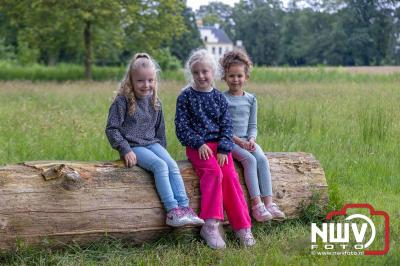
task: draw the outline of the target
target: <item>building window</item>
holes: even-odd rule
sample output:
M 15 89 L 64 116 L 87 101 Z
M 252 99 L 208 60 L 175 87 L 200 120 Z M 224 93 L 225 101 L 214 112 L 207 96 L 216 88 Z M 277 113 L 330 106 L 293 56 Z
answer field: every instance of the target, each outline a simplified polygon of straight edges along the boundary
M 216 53 L 215 49 L 216 51 L 215 47 L 212 47 L 212 54 L 215 55 L 216 54 L 215 51 Z
M 222 47 L 219 47 L 219 55 L 222 55 Z
M 208 40 L 207 36 L 205 36 L 204 39 L 205 42 L 209 41 Z

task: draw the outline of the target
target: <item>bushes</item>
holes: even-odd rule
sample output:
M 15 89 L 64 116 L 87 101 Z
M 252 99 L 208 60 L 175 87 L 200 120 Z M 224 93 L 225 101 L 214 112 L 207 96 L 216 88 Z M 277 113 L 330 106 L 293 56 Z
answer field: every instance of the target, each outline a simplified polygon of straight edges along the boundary
M 256 67 L 250 77 L 251 81 L 258 83 L 304 82 L 319 82 L 323 81 L 338 82 L 369 82 L 373 81 L 386 82 L 395 82 L 400 81 L 400 72 L 386 73 L 388 74 L 378 73 L 353 73 L 345 71 L 341 68 L 276 68 Z M 33 64 L 24 66 L 17 64 L 13 61 L 10 60 L 6 61 L 0 61 L 0 80 L 29 80 L 33 81 L 46 80 L 58 81 L 75 80 L 84 80 L 84 69 L 82 65 L 68 64 L 59 64 L 55 66 L 46 66 L 37 64 Z M 161 68 L 161 78 L 168 80 L 184 81 L 184 77 L 180 62 L 175 57 L 170 54 L 169 49 L 163 49 L 154 55 Z M 126 70 L 126 65 L 118 67 L 103 67 L 93 66 L 93 80 L 101 81 L 102 80 L 121 80 Z
M 29 80 L 33 81 L 46 80 L 57 81 L 76 80 L 80 80 L 84 79 L 84 70 L 83 66 L 70 64 L 60 64 L 56 66 L 47 66 L 36 64 L 25 66 L 18 65 L 8 61 L 0 61 L 0 80 Z M 125 67 L 93 67 L 93 80 L 117 80 L 121 79 L 125 71 Z
M 164 48 L 157 51 L 154 56 L 155 58 L 162 70 L 171 71 L 175 71 L 181 68 L 181 62 L 176 57 L 172 55 L 169 48 Z
M 48 66 L 37 64 L 26 64 L 22 65 L 15 63 L 15 61 L 8 60 L 4 61 L 0 61 L 0 80 L 29 80 L 33 81 L 46 80 L 55 81 L 78 80 L 84 80 L 84 70 L 83 66 L 74 64 L 67 64 L 63 63 L 55 66 Z M 176 80 L 183 80 L 183 74 L 178 70 L 181 68 L 181 64 L 179 60 L 171 54 L 168 48 L 165 48 L 158 51 L 154 56 L 162 70 L 161 77 Z M 119 67 L 101 67 L 93 66 L 92 72 L 93 74 L 93 80 L 121 80 L 126 70 L 126 65 Z

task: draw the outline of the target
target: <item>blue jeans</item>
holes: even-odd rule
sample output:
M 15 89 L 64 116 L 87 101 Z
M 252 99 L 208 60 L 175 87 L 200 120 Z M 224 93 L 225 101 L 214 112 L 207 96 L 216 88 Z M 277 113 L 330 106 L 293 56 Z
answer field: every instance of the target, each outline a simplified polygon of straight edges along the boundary
M 141 167 L 153 173 L 154 175 L 156 188 L 162 202 L 167 212 L 172 209 L 179 207 L 189 207 L 189 200 L 186 194 L 184 183 L 178 167 L 176 161 L 171 157 L 166 149 L 158 143 L 145 146 L 132 147 L 132 151 L 136 154 L 137 160 L 137 164 Z
M 269 162 L 267 158 L 259 145 L 255 143 L 256 149 L 254 152 L 250 152 L 247 150 L 242 148 L 235 144 L 232 152 L 233 158 L 239 161 L 242 165 L 244 169 L 244 174 L 245 180 L 251 199 L 259 196 L 264 197 L 268 196 L 272 196 L 272 192 L 271 175 L 270 171 Z

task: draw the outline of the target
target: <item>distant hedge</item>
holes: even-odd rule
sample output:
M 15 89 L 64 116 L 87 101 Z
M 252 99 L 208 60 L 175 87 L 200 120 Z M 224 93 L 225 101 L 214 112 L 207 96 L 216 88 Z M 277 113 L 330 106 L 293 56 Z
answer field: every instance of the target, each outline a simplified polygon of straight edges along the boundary
M 366 82 L 377 80 L 378 81 L 400 81 L 400 67 L 398 72 L 390 73 L 374 73 L 372 70 L 371 73 L 357 73 L 346 71 L 346 68 L 336 67 L 314 67 L 300 68 L 282 67 L 278 68 L 270 67 L 256 67 L 251 74 L 250 79 L 254 82 L 309 82 L 330 81 L 334 82 L 343 81 Z M 28 66 L 23 66 L 4 61 L 0 61 L 0 80 L 6 81 L 11 80 L 51 81 L 63 81 L 84 80 L 84 70 L 83 66 L 71 64 L 59 64 L 55 66 L 46 66 L 37 64 Z M 92 71 L 93 73 L 93 80 L 97 81 L 110 80 L 121 80 L 126 70 L 126 66 L 118 67 L 104 67 L 94 66 Z M 182 69 L 161 72 L 161 78 L 166 80 L 185 81 Z

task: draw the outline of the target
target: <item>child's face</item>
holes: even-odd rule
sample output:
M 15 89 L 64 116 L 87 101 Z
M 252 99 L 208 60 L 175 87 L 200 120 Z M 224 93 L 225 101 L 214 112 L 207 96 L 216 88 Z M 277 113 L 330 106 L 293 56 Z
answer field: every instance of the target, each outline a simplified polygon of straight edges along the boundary
M 150 67 L 145 67 L 147 68 L 139 68 L 133 71 L 132 74 L 133 89 L 135 96 L 141 98 L 149 95 L 154 91 L 156 83 L 155 71 Z
M 225 76 L 224 78 L 231 92 L 238 92 L 242 91 L 245 83 L 248 79 L 249 77 L 246 73 L 244 65 L 233 65 L 229 67 L 228 71 L 226 71 Z
M 195 85 L 196 89 L 201 90 L 205 90 L 209 89 L 212 85 L 213 79 L 213 73 L 212 69 L 209 64 L 208 64 L 204 62 L 201 61 L 197 62 L 192 66 L 191 71 Z

